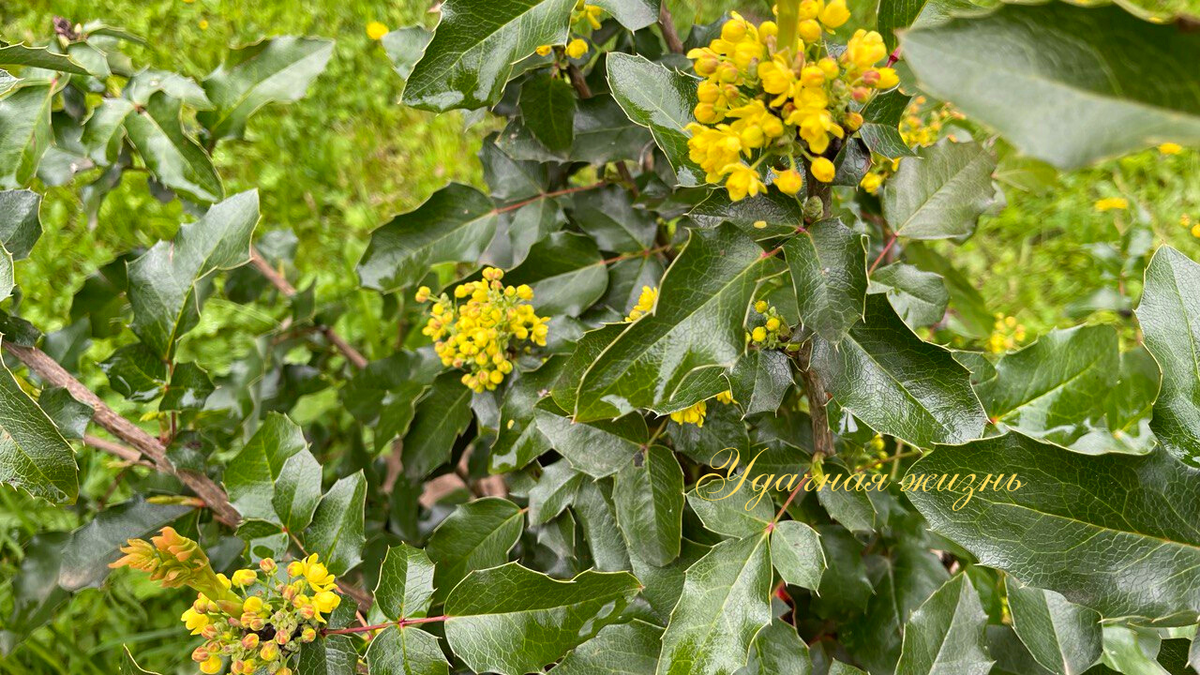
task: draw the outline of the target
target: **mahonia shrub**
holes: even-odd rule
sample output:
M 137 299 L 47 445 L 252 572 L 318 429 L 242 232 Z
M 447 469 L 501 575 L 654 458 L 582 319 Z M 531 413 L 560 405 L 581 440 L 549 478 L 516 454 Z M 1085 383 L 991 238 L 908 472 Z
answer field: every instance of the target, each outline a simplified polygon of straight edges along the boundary
M 211 157 L 224 144 L 251 142 L 256 110 L 298 104 L 334 54 L 329 39 L 276 36 L 234 50 L 208 75 L 152 69 L 123 53 L 139 37 L 105 23 L 56 20 L 48 42 L 0 46 L 0 345 L 0 481 L 67 509 L 88 523 L 74 531 L 24 531 L 18 574 L 0 590 L 6 651 L 55 618 L 73 596 L 107 593 L 110 572 L 177 600 L 179 649 L 167 663 L 136 635 L 114 661 L 98 653 L 92 671 L 301 675 L 500 673 L 995 675 L 1183 673 L 1200 665 L 1200 263 L 1159 241 L 1121 195 L 1095 203 L 1096 223 L 1119 225 L 1119 239 L 1094 254 L 1113 282 L 1064 311 L 1063 327 L 1036 335 L 1015 317 L 994 313 L 955 257 L 984 216 L 1002 211 L 1006 191 L 1054 189 L 1057 173 L 1156 146 L 1166 158 L 1200 142 L 1200 38 L 1193 21 L 1102 4 L 881 1 L 875 13 L 839 0 L 754 2 L 712 24 L 683 26 L 660 0 L 444 0 L 434 29 L 366 27 L 382 44 L 378 76 L 403 78 L 402 105 L 487 123 L 480 185 L 448 184 L 369 234 L 353 282 L 329 291 L 298 274 L 297 236 L 267 224 L 256 190 L 228 191 Z M 117 257 L 73 293 L 63 329 L 46 334 L 22 315 L 21 261 L 38 242 L 43 193 L 70 194 L 96 227 L 105 227 L 101 204 L 131 171 L 153 196 L 186 214 L 173 238 Z M 214 296 L 266 320 L 222 328 L 242 338 L 220 369 L 208 357 Z M 108 345 L 101 363 L 78 357 L 91 339 Z M 126 485 L 133 498 L 110 506 L 108 483 Z

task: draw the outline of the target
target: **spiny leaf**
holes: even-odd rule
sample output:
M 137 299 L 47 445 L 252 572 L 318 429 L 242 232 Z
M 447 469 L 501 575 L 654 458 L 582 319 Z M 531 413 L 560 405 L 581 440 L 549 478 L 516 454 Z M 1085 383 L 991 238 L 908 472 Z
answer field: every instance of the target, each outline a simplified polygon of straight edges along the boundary
M 0 363 L 0 420 L 0 481 L 22 489 L 35 496 L 56 504 L 74 504 L 78 494 L 78 472 L 73 451 L 51 419 L 22 389 L 8 369 Z
M 615 478 L 613 497 L 618 522 L 628 547 L 635 550 L 640 557 L 657 566 L 668 564 L 679 555 L 681 542 L 684 495 L 683 491 L 684 477 L 678 461 L 668 448 L 661 446 L 650 446 L 644 455 L 636 454 L 620 469 Z
M 334 575 L 341 575 L 358 565 L 362 559 L 362 549 L 365 542 L 364 524 L 367 484 L 363 472 L 359 471 L 336 482 L 322 498 L 312 517 L 312 523 L 304 532 L 307 551 L 320 554 L 320 558 Z
M 912 239 L 934 240 L 964 236 L 973 233 L 979 216 L 992 205 L 995 193 L 991 180 L 991 174 L 996 165 L 991 151 L 979 143 L 956 143 L 945 139 L 932 146 L 921 150 L 917 158 L 902 162 L 898 172 L 888 181 L 883 200 L 884 215 L 896 236 Z
M 224 188 L 207 152 L 185 132 L 182 123 L 182 101 L 163 92 L 155 92 L 144 107 L 124 117 L 124 126 L 129 138 L 153 175 L 165 186 L 193 200 L 203 203 L 216 202 L 224 197 Z
M 703 171 L 690 159 L 687 145 L 690 135 L 686 130 L 687 124 L 693 121 L 693 110 L 696 104 L 696 81 L 690 77 L 639 56 L 613 52 L 606 58 L 608 81 L 614 97 L 632 121 L 649 129 L 656 142 L 666 155 L 680 185 L 689 187 L 705 183 Z
M 375 600 L 386 617 L 393 620 L 426 616 L 433 593 L 434 566 L 425 551 L 403 544 L 388 548 L 381 565 L 378 582 L 374 594 Z
M 976 590 L 964 574 L 959 574 L 931 596 L 913 615 L 905 630 L 901 656 L 896 668 L 897 675 L 931 675 L 943 673 L 952 673 L 964 675 L 988 675 L 994 662 L 987 654 L 985 632 L 987 617 L 983 610 Z
M 426 547 L 427 554 L 436 565 L 434 580 L 435 590 L 434 603 L 444 601 L 450 592 L 469 572 L 502 564 L 506 561 L 508 552 L 516 543 L 523 529 L 522 512 L 514 503 L 498 498 L 484 498 L 457 507 L 433 532 Z
M 865 237 L 852 231 L 839 219 L 827 219 L 814 224 L 785 243 L 783 248 L 790 270 L 802 323 L 834 345 L 840 342 L 853 325 L 862 319 L 868 283 L 866 269 Z
M 55 88 L 48 83 L 34 83 L 20 88 L 0 100 L 0 188 L 17 188 L 28 184 L 34 176 L 43 155 L 52 143 L 51 110 Z
M 1085 672 L 1101 657 L 1102 644 L 1101 616 L 1095 611 L 1071 603 L 1058 593 L 1026 586 L 1008 576 L 1005 586 L 1008 604 L 1013 616 L 1013 628 L 1034 657 L 1040 664 L 1058 675 L 1074 675 Z

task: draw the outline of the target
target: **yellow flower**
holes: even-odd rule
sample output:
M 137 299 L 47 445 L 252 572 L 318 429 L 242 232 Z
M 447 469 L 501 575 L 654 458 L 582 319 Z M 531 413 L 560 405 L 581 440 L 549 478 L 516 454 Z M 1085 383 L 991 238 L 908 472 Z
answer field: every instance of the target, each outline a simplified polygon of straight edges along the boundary
M 210 656 L 200 664 L 200 670 L 207 675 L 214 675 L 222 670 L 222 659 L 216 654 Z
M 653 310 L 658 296 L 658 289 L 643 285 L 637 303 L 626 318 L 626 321 L 635 321 Z
M 825 183 L 831 182 L 834 178 L 836 171 L 832 162 L 826 158 L 819 157 L 812 161 L 811 169 L 813 176 L 818 180 Z
M 756 196 L 765 190 L 765 186 L 762 182 L 757 170 L 739 162 L 726 167 L 725 171 L 729 174 L 726 183 L 727 190 L 732 201 L 737 202 L 748 196 Z
M 339 595 L 331 591 L 322 591 L 313 596 L 312 601 L 313 605 L 317 612 L 316 617 L 320 622 L 326 620 L 320 615 L 329 613 L 339 606 L 341 600 Z
M 202 30 L 207 30 L 209 26 L 209 22 L 205 19 L 201 19 L 198 23 L 198 27 Z
M 1182 150 L 1182 146 L 1172 142 L 1167 142 L 1158 146 L 1159 153 L 1170 155 L 1179 154 Z
M 209 619 L 207 615 L 196 612 L 193 608 L 189 607 L 180 617 L 181 621 L 185 623 L 185 627 L 190 630 L 192 635 L 199 635 L 202 629 L 209 624 Z
M 886 56 L 887 52 L 881 36 L 878 32 L 859 29 L 849 40 L 842 58 L 860 70 L 868 69 Z
M 875 194 L 881 186 L 883 181 L 883 178 L 879 173 L 869 172 L 860 180 L 860 186 L 870 194 Z
M 370 21 L 366 27 L 366 31 L 369 38 L 373 40 L 379 40 L 386 35 L 389 31 L 388 27 L 383 23 L 376 21 Z
M 318 589 L 327 589 L 333 587 L 336 582 L 334 575 L 328 572 L 327 567 L 318 561 L 318 554 L 313 554 L 306 559 L 306 566 L 304 575 L 309 584 Z
M 803 187 L 803 176 L 796 169 L 788 169 L 777 175 L 773 184 L 786 194 L 791 195 L 796 195 Z
M 833 0 L 820 12 L 820 20 L 828 28 L 835 29 L 843 25 L 850 17 L 850 13 L 846 6 L 844 0 Z
M 257 574 L 254 570 L 246 569 L 241 569 L 234 572 L 231 580 L 233 584 L 242 587 L 250 585 L 257 581 Z
M 243 604 L 243 612 L 256 613 L 261 611 L 263 607 L 263 602 L 261 598 L 257 596 L 253 596 L 246 599 Z
M 681 425 L 686 424 L 692 424 L 698 427 L 703 427 L 707 406 L 704 400 L 690 407 L 670 414 L 670 419 Z
M 571 41 L 566 47 L 566 52 L 569 57 L 574 59 L 578 59 L 586 55 L 589 49 L 588 44 L 585 40 L 578 38 Z
M 1110 198 L 1105 198 L 1097 200 L 1094 204 L 1095 211 L 1103 212 L 1116 209 L 1124 210 L 1128 208 L 1128 202 L 1125 198 L 1115 197 Z
M 1193 225 L 1190 231 L 1193 237 L 1200 238 L 1200 223 L 1195 224 L 1197 225 Z
M 736 403 L 730 390 L 725 391 L 717 394 L 716 399 L 720 402 L 724 404 L 729 404 Z
M 876 71 L 878 74 L 878 78 L 873 86 L 877 89 L 883 90 L 890 89 L 898 85 L 899 81 L 896 71 L 892 68 L 880 68 Z
M 814 43 L 821 39 L 823 33 L 820 25 L 815 19 L 808 19 L 800 23 L 798 27 L 798 33 L 802 40 L 807 43 Z
M 535 51 L 540 56 L 546 56 L 550 54 L 553 48 L 552 45 L 547 44 L 538 46 Z

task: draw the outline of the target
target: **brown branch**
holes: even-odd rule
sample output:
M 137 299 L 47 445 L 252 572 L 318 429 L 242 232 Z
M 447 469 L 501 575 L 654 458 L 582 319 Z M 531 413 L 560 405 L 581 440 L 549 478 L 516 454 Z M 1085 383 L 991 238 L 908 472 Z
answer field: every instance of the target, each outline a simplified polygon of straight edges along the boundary
M 684 47 L 673 22 L 673 19 L 667 6 L 667 0 L 662 0 L 660 7 L 658 24 L 668 47 L 673 53 L 684 53 Z
M 589 87 L 581 70 L 575 64 L 569 64 L 567 71 L 570 81 L 580 98 L 585 99 L 591 98 L 593 94 Z
M 819 376 L 811 367 L 812 342 L 810 338 L 796 354 L 804 391 L 809 403 L 809 411 L 812 427 L 814 447 L 813 462 L 819 461 L 821 457 L 832 456 L 835 452 L 834 439 L 828 422 L 827 403 L 831 396 L 827 393 Z
M 49 384 L 67 389 L 75 399 L 92 407 L 94 411 L 93 420 L 102 427 L 150 460 L 158 471 L 176 476 L 201 499 L 220 521 L 235 528 L 242 518 L 231 505 L 224 491 L 205 474 L 190 470 L 178 469 L 168 460 L 166 447 L 150 434 L 115 412 L 97 396 L 40 349 L 17 345 L 11 342 L 4 342 L 2 347 L 27 366 L 30 371 Z
M 126 462 L 153 469 L 157 469 L 154 465 L 143 459 L 140 453 L 132 448 L 92 435 L 85 435 L 82 439 L 84 444 L 112 455 Z

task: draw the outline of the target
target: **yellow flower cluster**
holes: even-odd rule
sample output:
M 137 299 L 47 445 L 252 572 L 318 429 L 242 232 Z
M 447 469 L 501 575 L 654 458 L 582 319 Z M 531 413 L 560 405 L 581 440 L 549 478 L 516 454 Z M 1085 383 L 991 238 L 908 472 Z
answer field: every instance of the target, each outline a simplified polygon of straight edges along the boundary
M 649 313 L 654 309 L 658 295 L 658 289 L 655 287 L 643 286 L 640 293 L 637 303 L 626 318 L 627 322 L 635 321 Z
M 688 424 L 692 424 L 702 429 L 707 411 L 707 401 L 701 401 L 681 411 L 674 412 L 670 414 L 670 419 L 681 425 Z M 714 397 L 718 402 L 728 405 L 736 402 L 734 399 L 731 391 L 727 390 L 718 394 Z
M 513 369 L 515 341 L 528 341 L 540 346 L 546 346 L 549 318 L 538 317 L 532 306 L 524 302 L 532 299 L 534 294 L 529 285 L 505 286 L 501 281 L 504 271 L 490 267 L 484 269 L 482 280 L 461 284 L 454 289 L 453 300 L 445 293 L 430 307 L 430 317 L 422 332 L 435 341 L 435 348 L 444 365 L 467 370 L 461 381 L 476 392 L 495 389 Z M 421 287 L 416 296 L 418 302 L 430 301 L 430 288 Z
M 1018 348 L 1025 340 L 1027 335 L 1025 326 L 1017 322 L 1016 318 L 1012 316 L 1007 316 L 997 313 L 993 331 L 988 341 L 988 349 L 993 353 L 999 353 Z
M 594 30 L 601 28 L 600 18 L 604 10 L 599 6 L 587 4 L 583 0 L 579 0 L 573 9 L 570 21 L 571 25 L 583 24 Z M 574 38 L 564 48 L 565 53 L 572 59 L 582 58 L 590 50 L 587 41 L 580 38 Z M 541 56 L 549 55 L 553 49 L 555 45 L 546 44 L 537 47 L 536 53 Z
M 1124 210 L 1128 208 L 1129 204 L 1127 199 L 1118 197 L 1111 197 L 1097 200 L 1094 204 L 1094 209 L 1099 212 L 1104 212 L 1112 210 Z
M 775 349 L 785 345 L 791 333 L 791 328 L 775 307 L 763 300 L 755 302 L 754 309 L 761 317 L 761 323 L 746 333 L 746 340 L 757 347 L 768 349 Z
M 850 109 L 852 101 L 863 105 L 874 91 L 897 86 L 898 78 L 893 69 L 875 65 L 888 55 L 879 32 L 856 31 L 841 56 L 831 57 L 824 45 L 823 34 L 844 24 L 850 15 L 843 0 L 802 0 L 799 4 L 798 43 L 789 46 L 773 20 L 755 26 L 736 13 L 723 25 L 721 35 L 706 47 L 691 50 L 687 56 L 693 60 L 695 72 L 704 78 L 697 86 L 698 103 L 693 112 L 697 122 L 688 125 L 690 158 L 705 170 L 708 183 L 724 183 L 732 201 L 759 194 L 766 189 L 760 166 L 774 170 L 774 184 L 786 194 L 795 195 L 803 185 L 803 175 L 796 156 L 808 158 L 815 179 L 831 183 L 835 174 L 833 163 L 821 156 L 829 149 L 831 142 L 859 129 L 863 117 Z

